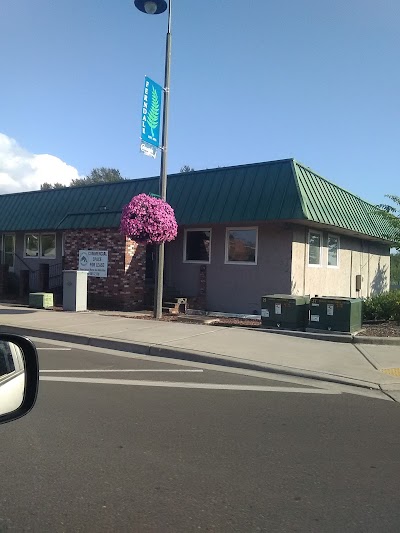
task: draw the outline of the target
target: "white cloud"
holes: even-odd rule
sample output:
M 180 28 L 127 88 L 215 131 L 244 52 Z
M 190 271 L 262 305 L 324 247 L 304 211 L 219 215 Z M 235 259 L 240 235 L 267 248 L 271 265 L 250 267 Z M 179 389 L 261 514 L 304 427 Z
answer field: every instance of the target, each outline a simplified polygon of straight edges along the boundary
M 72 179 L 81 178 L 77 169 L 69 165 L 57 157 L 47 154 L 33 154 L 24 149 L 13 139 L 4 134 L 0 133 L 0 194 L 33 190 L 39 190 L 42 183 L 47 182 L 53 184 L 57 182 L 65 185 L 69 185 Z

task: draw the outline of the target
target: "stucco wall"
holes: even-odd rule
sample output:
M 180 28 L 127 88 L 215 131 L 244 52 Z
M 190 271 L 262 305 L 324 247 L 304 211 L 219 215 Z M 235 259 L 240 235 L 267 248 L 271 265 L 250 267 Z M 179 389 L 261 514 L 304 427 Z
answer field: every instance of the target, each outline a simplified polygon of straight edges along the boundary
M 260 313 L 260 303 L 262 294 L 281 293 L 290 293 L 291 244 L 292 240 L 292 229 L 285 229 L 283 225 L 271 224 L 258 225 L 258 252 L 257 265 L 245 265 L 225 264 L 225 242 L 226 226 L 221 225 L 207 226 L 212 228 L 211 251 L 211 263 L 206 265 L 207 275 L 206 306 L 207 310 L 212 311 L 239 313 Z M 183 262 L 184 228 L 181 227 L 177 239 L 172 243 L 168 244 L 166 251 L 166 283 L 176 288 L 183 295 L 191 297 L 198 296 L 200 285 L 200 265 Z
M 385 246 L 378 243 L 369 243 L 370 256 L 368 278 L 369 276 L 369 291 L 368 296 L 370 296 L 384 292 L 389 290 L 390 286 L 390 250 Z
M 303 227 L 294 228 L 292 251 L 292 294 L 301 294 L 355 297 L 366 297 L 389 290 L 390 278 L 390 250 L 386 245 L 339 234 L 335 232 L 328 232 L 340 237 L 339 263 L 338 267 L 327 267 L 327 245 L 328 231 L 322 231 L 323 239 L 322 260 L 320 266 L 309 266 L 308 261 L 308 236 L 309 228 Z M 361 277 L 361 291 L 356 291 L 356 277 L 359 273 Z

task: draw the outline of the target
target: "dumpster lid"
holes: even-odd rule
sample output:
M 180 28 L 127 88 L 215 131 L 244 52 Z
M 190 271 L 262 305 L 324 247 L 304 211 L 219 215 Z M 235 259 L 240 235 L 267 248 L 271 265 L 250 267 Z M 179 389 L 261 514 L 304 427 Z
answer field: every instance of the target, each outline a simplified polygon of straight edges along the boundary
M 261 297 L 270 300 L 278 300 L 282 299 L 283 300 L 287 300 L 302 301 L 309 302 L 310 296 L 308 295 L 301 295 L 281 294 L 274 294 L 270 295 L 264 295 Z
M 314 296 L 316 297 L 312 297 L 311 300 L 325 300 L 336 301 L 334 300 L 341 301 L 346 301 L 355 302 L 362 301 L 362 298 L 341 297 L 337 296 Z

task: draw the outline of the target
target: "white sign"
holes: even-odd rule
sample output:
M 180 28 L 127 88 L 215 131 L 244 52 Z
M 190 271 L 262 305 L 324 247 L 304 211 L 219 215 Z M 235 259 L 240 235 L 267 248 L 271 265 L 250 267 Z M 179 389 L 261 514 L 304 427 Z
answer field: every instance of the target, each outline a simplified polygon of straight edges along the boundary
M 275 306 L 275 314 L 278 315 L 282 314 L 282 305 L 278 303 L 276 303 Z
M 140 146 L 140 151 L 144 153 L 146 155 L 151 157 L 156 158 L 157 152 L 157 151 L 156 147 L 144 142 L 142 142 Z
M 334 304 L 327 304 L 327 315 L 332 316 L 333 316 L 334 312 Z
M 310 319 L 313 322 L 319 322 L 320 317 L 318 316 L 320 315 L 315 315 L 311 314 Z
M 78 270 L 83 270 L 88 271 L 88 277 L 107 277 L 108 261 L 108 251 L 86 250 L 79 250 L 79 263 Z
M 269 318 L 270 314 L 269 316 L 269 311 L 270 310 L 262 308 L 264 309 L 261 309 L 261 316 L 265 318 Z

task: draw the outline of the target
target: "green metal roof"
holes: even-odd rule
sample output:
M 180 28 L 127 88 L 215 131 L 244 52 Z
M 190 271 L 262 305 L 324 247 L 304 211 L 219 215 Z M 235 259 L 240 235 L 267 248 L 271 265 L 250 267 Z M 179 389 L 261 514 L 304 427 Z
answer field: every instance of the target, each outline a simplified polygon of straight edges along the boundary
M 355 195 L 325 179 L 300 163 L 293 161 L 293 167 L 296 177 L 302 202 L 305 219 L 315 222 L 345 229 L 368 236 L 389 240 L 393 234 L 394 230 L 376 207 Z
M 380 239 L 387 239 L 390 229 L 387 222 L 372 205 L 335 185 L 292 159 L 175 174 L 168 177 L 168 200 L 174 209 L 178 223 L 188 225 L 218 223 L 235 223 L 279 220 L 310 221 L 338 227 Z M 120 182 L 52 190 L 0 195 L 0 231 L 28 231 L 37 230 L 92 229 L 106 227 L 118 227 L 122 208 L 134 196 L 140 193 L 158 193 L 158 177 L 121 181 Z

